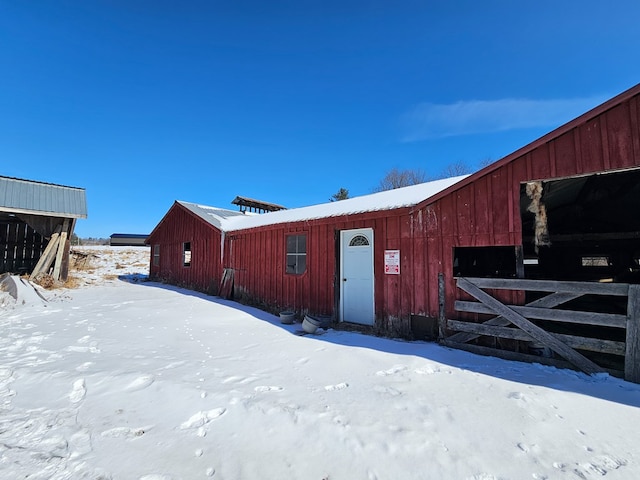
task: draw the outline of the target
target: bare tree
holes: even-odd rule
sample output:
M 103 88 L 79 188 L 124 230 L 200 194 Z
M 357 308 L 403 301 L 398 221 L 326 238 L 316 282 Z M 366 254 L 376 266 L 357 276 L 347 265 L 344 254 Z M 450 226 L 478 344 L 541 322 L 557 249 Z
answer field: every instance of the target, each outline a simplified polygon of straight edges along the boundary
M 448 178 L 472 173 L 472 169 L 465 161 L 459 160 L 446 166 L 441 173 L 440 178 Z
M 349 198 L 349 190 L 341 187 L 338 191 L 330 197 L 330 201 L 332 202 L 337 201 L 344 200 Z
M 398 170 L 396 167 L 387 172 L 383 179 L 379 182 L 378 186 L 373 189 L 374 192 L 378 192 L 395 189 L 412 185 L 423 183 L 427 181 L 426 175 L 423 171 L 418 169 Z

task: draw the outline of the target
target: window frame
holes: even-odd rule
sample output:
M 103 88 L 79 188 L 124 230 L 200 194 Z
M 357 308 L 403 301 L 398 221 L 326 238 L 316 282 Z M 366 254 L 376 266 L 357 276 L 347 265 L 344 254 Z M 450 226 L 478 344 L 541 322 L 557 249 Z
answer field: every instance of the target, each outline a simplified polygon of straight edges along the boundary
M 191 242 L 189 241 L 187 242 L 183 242 L 182 257 L 182 261 L 184 269 L 185 268 L 189 268 L 191 267 L 192 259 L 192 251 Z
M 160 253 L 161 249 L 160 244 L 154 244 L 153 247 L 152 260 L 152 264 L 155 268 L 160 266 Z
M 307 270 L 307 256 L 308 252 L 307 243 L 307 233 L 290 233 L 285 235 L 285 274 L 299 276 L 304 274 Z M 292 246 L 290 239 L 295 239 L 295 244 Z M 301 239 L 304 243 L 300 243 Z

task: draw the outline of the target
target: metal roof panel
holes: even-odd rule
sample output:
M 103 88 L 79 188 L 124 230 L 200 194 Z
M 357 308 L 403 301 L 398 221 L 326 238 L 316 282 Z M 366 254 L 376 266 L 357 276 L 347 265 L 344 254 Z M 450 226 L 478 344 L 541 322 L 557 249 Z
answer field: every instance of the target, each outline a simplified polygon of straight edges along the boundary
M 51 216 L 60 216 L 76 218 L 87 218 L 86 194 L 85 189 L 16 178 L 0 176 L 0 209 L 20 213 L 32 213 Z

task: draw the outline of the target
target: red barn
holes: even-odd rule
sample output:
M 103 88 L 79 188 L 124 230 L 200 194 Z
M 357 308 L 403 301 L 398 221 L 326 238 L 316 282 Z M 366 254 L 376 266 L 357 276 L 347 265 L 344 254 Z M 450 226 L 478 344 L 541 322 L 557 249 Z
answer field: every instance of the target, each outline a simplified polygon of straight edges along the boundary
M 536 344 L 586 371 L 615 370 L 621 366 L 609 357 L 616 355 L 640 360 L 640 347 L 627 337 L 639 337 L 623 319 L 640 317 L 640 301 L 633 300 L 640 275 L 640 84 L 471 176 L 444 180 L 316 206 L 249 216 L 227 216 L 212 222 L 177 202 L 148 239 L 157 255 L 152 258 L 151 275 L 205 290 L 219 282 L 224 268 L 233 273 L 233 295 L 273 311 L 292 309 L 299 313 L 326 314 L 338 321 L 371 326 L 377 331 L 393 335 L 427 336 L 436 319 L 440 321 L 438 337 L 450 344 L 484 353 L 488 343 L 522 354 L 523 344 Z M 605 312 L 570 314 L 563 310 L 541 313 L 540 307 L 552 309 L 586 294 L 611 300 Z M 581 331 L 604 328 L 597 341 L 568 339 L 567 325 L 578 318 L 586 322 Z M 184 268 L 188 245 L 193 252 L 190 268 Z M 590 309 L 585 300 L 567 310 Z M 540 292 L 553 292 L 549 299 L 540 298 Z M 626 374 L 640 380 L 640 370 Z M 593 366 L 594 351 L 598 356 L 598 366 Z M 560 327 L 547 325 L 558 320 Z
M 147 238 L 146 243 L 151 245 L 150 274 L 151 278 L 201 291 L 216 294 L 222 273 L 222 242 L 224 237 L 220 226 L 225 218 L 242 215 L 240 212 L 204 206 L 177 200 Z

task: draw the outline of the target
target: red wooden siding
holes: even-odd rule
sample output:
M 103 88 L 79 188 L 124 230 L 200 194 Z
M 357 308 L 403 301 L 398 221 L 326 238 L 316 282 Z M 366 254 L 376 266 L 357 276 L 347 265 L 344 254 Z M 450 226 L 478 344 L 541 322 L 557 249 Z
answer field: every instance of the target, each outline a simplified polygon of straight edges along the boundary
M 164 281 L 202 291 L 216 292 L 221 278 L 221 232 L 176 202 L 148 239 L 151 249 L 150 275 L 151 279 Z M 191 242 L 191 265 L 187 267 L 183 266 L 183 242 Z M 154 245 L 160 245 L 160 266 L 153 266 L 153 255 Z
M 444 273 L 447 280 L 446 288 L 448 315 L 453 315 L 452 306 L 456 295 L 453 277 L 453 247 L 461 246 L 522 245 L 522 237 L 519 201 L 521 183 L 533 180 L 546 180 L 636 167 L 640 167 L 640 87 L 635 87 L 636 93 L 618 106 L 602 112 L 597 116 L 578 123 L 561 134 L 544 142 L 534 142 L 534 148 L 521 150 L 492 166 L 469 178 L 466 185 L 442 196 L 434 202 L 414 211 L 414 218 L 431 218 L 427 228 L 416 229 L 415 246 L 419 236 L 423 236 L 436 259 L 424 262 L 426 277 L 413 285 L 428 290 L 414 292 L 413 312 L 435 317 L 438 313 L 437 280 L 439 273 Z
M 269 226 L 227 233 L 225 257 L 233 260 L 229 266 L 235 270 L 235 291 L 250 302 L 259 304 L 270 310 L 287 309 L 307 313 L 335 315 L 336 286 L 338 273 L 337 251 L 339 231 L 360 228 L 372 228 L 374 232 L 374 262 L 375 292 L 386 292 L 375 297 L 375 309 L 377 317 L 399 316 L 403 310 L 409 311 L 409 306 L 412 302 L 412 245 L 411 236 L 412 221 L 407 209 L 388 212 L 373 212 L 337 218 L 329 218 Z M 286 235 L 307 235 L 307 270 L 301 275 L 286 274 L 285 270 L 286 256 Z M 384 275 L 384 253 L 385 249 L 400 249 L 403 256 L 400 276 Z

